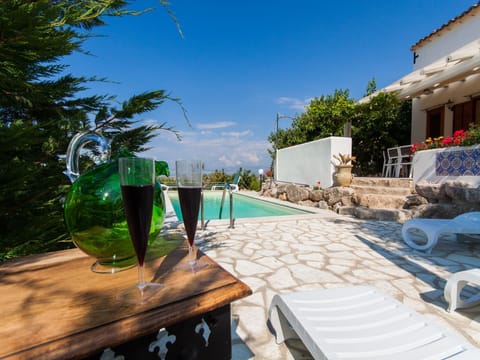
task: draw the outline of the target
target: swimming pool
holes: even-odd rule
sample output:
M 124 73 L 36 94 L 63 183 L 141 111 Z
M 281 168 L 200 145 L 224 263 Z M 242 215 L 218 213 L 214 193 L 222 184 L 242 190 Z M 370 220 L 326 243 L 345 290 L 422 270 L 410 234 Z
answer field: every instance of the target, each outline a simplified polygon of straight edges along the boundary
M 233 197 L 233 214 L 234 218 L 246 218 L 259 217 L 276 216 L 310 214 L 311 212 L 306 211 L 287 206 L 282 205 L 240 194 L 234 192 Z M 223 191 L 204 191 L 204 200 L 205 220 L 214 220 L 219 219 L 219 215 L 222 196 Z M 178 192 L 169 190 L 168 195 L 171 201 L 178 219 L 182 222 L 182 217 L 178 197 Z M 229 219 L 230 202 L 228 193 L 226 193 L 221 219 Z

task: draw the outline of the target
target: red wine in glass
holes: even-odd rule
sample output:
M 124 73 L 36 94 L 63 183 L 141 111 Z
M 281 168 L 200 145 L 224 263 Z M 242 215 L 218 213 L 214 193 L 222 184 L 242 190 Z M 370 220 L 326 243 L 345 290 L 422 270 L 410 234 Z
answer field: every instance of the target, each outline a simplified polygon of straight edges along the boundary
M 196 230 L 197 227 L 199 210 L 201 194 L 201 187 L 179 187 L 178 189 L 179 199 L 185 230 L 187 234 L 187 238 L 190 246 L 193 246 Z
M 151 223 L 153 206 L 154 186 L 152 185 L 123 185 L 121 187 L 124 206 L 129 229 L 130 236 L 136 253 L 139 265 L 143 267 L 147 246 Z
M 187 236 L 189 247 L 189 253 L 188 262 L 177 265 L 175 269 L 191 270 L 194 273 L 208 266 L 208 262 L 201 261 L 197 261 L 194 243 L 198 219 L 199 209 L 201 200 L 202 182 L 202 176 L 203 162 L 199 160 L 178 160 L 176 163 L 176 177 L 178 189 L 179 199 L 185 229 Z
M 163 288 L 163 284 L 148 282 L 144 282 L 144 264 L 152 218 L 155 180 L 155 168 L 153 159 L 135 158 L 119 158 L 119 170 L 121 190 L 130 237 L 135 250 L 138 262 L 138 284 L 122 292 L 118 297 L 130 303 L 144 303 L 159 292 L 158 291 Z

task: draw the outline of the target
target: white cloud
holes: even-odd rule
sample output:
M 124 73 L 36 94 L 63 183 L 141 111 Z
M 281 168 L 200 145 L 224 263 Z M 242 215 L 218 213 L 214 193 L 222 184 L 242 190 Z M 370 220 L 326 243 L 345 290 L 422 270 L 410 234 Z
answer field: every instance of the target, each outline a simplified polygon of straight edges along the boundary
M 197 127 L 197 128 L 202 130 L 207 129 L 207 130 L 212 129 L 217 129 L 230 127 L 236 125 L 236 123 L 231 121 L 219 121 L 221 122 L 211 123 L 198 124 Z
M 248 130 L 244 130 L 246 131 L 238 132 L 222 132 L 221 135 L 223 136 L 227 136 L 237 138 L 248 136 L 253 134 L 252 131 Z
M 288 108 L 291 109 L 297 110 L 304 111 L 306 106 L 310 103 L 313 98 L 300 99 L 296 98 L 288 97 L 280 97 L 276 99 L 277 104 L 287 105 Z
M 175 160 L 182 159 L 201 159 L 205 162 L 206 172 L 223 169 L 228 173 L 233 173 L 240 167 L 257 172 L 258 168 L 268 169 L 271 163 L 271 159 L 268 153 L 267 149 L 271 147 L 270 143 L 265 140 L 255 139 L 254 133 L 248 129 L 243 131 L 218 133 L 207 131 L 190 131 L 181 133 L 182 141 L 177 141 L 175 137 L 170 134 L 163 133 L 151 141 L 150 145 L 152 149 L 146 153 L 141 155 L 154 157 L 158 160 L 164 160 L 168 162 L 172 172 L 174 170 Z

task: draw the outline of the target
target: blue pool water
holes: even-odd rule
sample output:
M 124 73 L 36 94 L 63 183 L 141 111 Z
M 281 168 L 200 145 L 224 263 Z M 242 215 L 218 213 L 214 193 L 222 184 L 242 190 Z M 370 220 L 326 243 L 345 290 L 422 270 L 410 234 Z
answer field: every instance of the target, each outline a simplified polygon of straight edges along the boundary
M 233 197 L 233 214 L 234 218 L 245 218 L 288 215 L 310 214 L 309 212 L 282 205 L 243 195 L 234 192 Z M 219 215 L 222 196 L 223 191 L 204 191 L 204 200 L 205 220 L 212 220 L 219 219 Z M 172 202 L 176 214 L 181 222 L 182 218 L 177 191 L 169 191 L 168 195 Z M 230 200 L 227 192 L 222 213 L 222 219 L 229 219 Z

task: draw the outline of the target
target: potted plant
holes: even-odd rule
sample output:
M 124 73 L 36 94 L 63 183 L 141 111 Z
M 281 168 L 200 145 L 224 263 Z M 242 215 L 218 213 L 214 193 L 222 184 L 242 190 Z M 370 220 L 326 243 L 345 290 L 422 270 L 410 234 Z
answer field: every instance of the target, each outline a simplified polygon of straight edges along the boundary
M 333 155 L 333 158 L 338 161 L 338 164 L 335 164 L 336 170 L 334 177 L 336 186 L 343 186 L 347 187 L 350 186 L 353 177 L 351 172 L 353 167 L 353 163 L 357 158 L 348 154 L 343 154 L 339 153 L 338 155 Z

